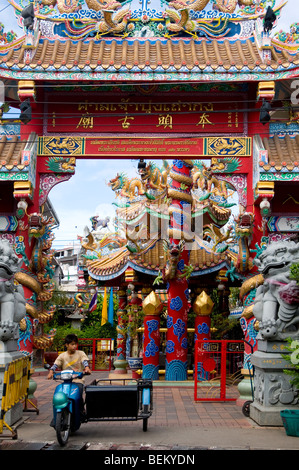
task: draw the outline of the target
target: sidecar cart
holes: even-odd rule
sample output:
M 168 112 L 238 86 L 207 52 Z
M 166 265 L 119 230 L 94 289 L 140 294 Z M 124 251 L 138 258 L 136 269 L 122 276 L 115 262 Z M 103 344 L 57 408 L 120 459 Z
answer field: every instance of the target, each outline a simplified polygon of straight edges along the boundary
M 152 390 L 153 388 L 151 379 L 140 379 L 136 380 L 132 379 L 102 379 L 93 381 L 90 385 L 86 385 L 85 389 L 86 395 L 85 399 L 86 417 L 86 421 L 128 421 L 143 420 L 143 431 L 147 431 L 148 419 L 152 414 L 153 405 L 152 396 Z M 124 383 L 128 380 L 128 384 Z

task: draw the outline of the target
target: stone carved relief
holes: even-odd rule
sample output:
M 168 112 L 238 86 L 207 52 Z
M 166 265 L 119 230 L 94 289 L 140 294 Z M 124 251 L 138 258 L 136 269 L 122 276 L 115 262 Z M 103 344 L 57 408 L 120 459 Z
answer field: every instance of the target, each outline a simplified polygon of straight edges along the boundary
M 271 405 L 293 405 L 298 403 L 298 391 L 294 390 L 294 389 L 287 378 L 280 374 L 274 374 L 269 376 L 269 381 L 273 382 L 273 386 L 269 388 L 269 401 Z
M 262 404 L 263 404 L 264 400 L 264 376 L 260 371 L 256 370 L 255 372 L 254 379 L 254 397 L 256 401 Z

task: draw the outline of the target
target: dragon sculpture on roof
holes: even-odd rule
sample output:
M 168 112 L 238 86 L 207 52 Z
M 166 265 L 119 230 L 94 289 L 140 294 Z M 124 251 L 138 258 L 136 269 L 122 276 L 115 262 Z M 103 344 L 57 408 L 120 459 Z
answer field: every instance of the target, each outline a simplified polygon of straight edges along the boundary
M 260 1 L 256 2 L 256 0 L 212 0 L 213 7 L 221 12 L 228 13 L 234 13 L 238 5 L 241 7 L 253 6 L 261 3 Z M 79 11 L 82 7 L 84 3 L 80 0 L 41 0 L 40 4 L 54 8 L 56 5 L 60 13 L 69 13 Z M 175 0 L 169 3 L 177 9 L 186 7 L 195 11 L 203 11 L 208 5 L 211 0 L 197 0 L 193 1 L 187 0 Z M 115 9 L 120 7 L 122 4 L 114 0 L 103 1 L 93 0 L 85 0 L 89 9 L 96 11 L 110 9 Z
M 54 35 L 66 36 L 71 39 L 80 39 L 90 37 L 99 38 L 104 35 L 119 35 L 125 37 L 168 37 L 172 35 L 184 34 L 208 37 L 219 37 L 240 34 L 242 30 L 240 22 L 264 17 L 269 5 L 277 15 L 285 4 L 281 0 L 277 6 L 277 0 L 175 0 L 163 2 L 156 0 L 143 0 L 142 4 L 137 0 L 132 0 L 124 3 L 116 0 L 41 0 L 35 3 L 35 17 L 39 20 L 43 20 L 42 27 L 48 35 L 51 28 Z M 23 27 L 23 20 L 21 13 L 24 8 L 23 0 L 8 0 L 14 7 L 19 20 L 19 24 Z M 51 23 L 44 23 L 48 18 Z

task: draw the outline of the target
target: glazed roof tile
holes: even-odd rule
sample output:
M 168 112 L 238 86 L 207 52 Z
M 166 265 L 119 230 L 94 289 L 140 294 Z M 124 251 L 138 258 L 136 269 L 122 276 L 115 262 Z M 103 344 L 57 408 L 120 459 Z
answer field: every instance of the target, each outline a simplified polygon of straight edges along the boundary
M 100 277 L 113 276 L 115 277 L 123 272 L 129 264 L 137 271 L 149 271 L 153 274 L 157 273 L 165 267 L 166 261 L 166 255 L 163 246 L 163 240 L 159 240 L 150 244 L 150 249 L 147 249 L 137 255 L 132 253 L 125 247 L 118 249 L 113 255 L 105 256 L 98 260 L 87 261 L 87 266 L 90 276 Z M 199 274 L 199 271 L 215 267 L 224 262 L 227 258 L 226 253 L 215 253 L 211 251 L 207 251 L 203 248 L 199 248 L 190 251 L 190 263 L 194 268 L 194 275 Z
M 17 135 L 9 136 L 3 135 L 0 139 L 0 170 L 12 170 L 14 169 L 21 170 L 26 166 L 20 162 L 22 162 L 22 153 L 25 148 L 27 141 L 21 141 Z
M 294 169 L 299 167 L 299 134 L 292 138 L 288 135 L 281 137 L 275 135 L 272 137 L 263 139 L 264 146 L 268 153 L 268 163 L 266 164 L 261 162 L 260 164 L 264 171 L 269 171 L 273 170 L 280 171 L 284 170 L 287 171 L 293 171 Z
M 170 38 L 109 38 L 82 40 L 75 41 L 62 38 L 57 39 L 41 38 L 38 43 L 31 60 L 26 59 L 26 47 L 19 42 L 15 47 L 11 47 L 0 54 L 0 65 L 15 69 L 43 71 L 49 70 L 70 71 L 78 70 L 91 71 L 181 71 L 255 71 L 284 70 L 290 67 L 299 65 L 299 53 L 275 46 L 271 48 L 272 60 L 263 61 L 261 51 L 256 40 L 253 36 L 250 38 L 242 39 Z

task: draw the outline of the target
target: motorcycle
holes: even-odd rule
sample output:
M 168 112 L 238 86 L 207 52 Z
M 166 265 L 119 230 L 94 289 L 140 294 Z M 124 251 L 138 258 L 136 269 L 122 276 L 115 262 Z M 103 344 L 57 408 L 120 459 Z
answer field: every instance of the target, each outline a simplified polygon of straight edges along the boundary
M 153 388 L 151 379 L 130 379 L 128 385 L 120 385 L 125 379 L 111 379 L 95 380 L 89 385 L 85 386 L 85 403 L 84 405 L 79 385 L 72 380 L 76 378 L 81 379 L 85 373 L 71 370 L 66 370 L 59 372 L 55 372 L 53 378 L 62 381 L 55 389 L 53 397 L 53 419 L 51 425 L 56 431 L 57 440 L 61 446 L 65 446 L 68 441 L 71 432 L 75 432 L 80 428 L 81 424 L 90 421 L 120 421 L 143 420 L 143 431 L 147 431 L 148 419 L 152 414 L 153 408 L 152 392 Z
M 57 439 L 60 445 L 63 446 L 67 443 L 70 433 L 79 429 L 84 419 L 82 411 L 82 398 L 79 386 L 77 383 L 73 382 L 73 379 L 77 378 L 81 379 L 83 376 L 83 372 L 76 372 L 72 370 L 66 370 L 59 372 L 55 372 L 53 378 L 56 380 L 60 379 L 64 382 L 56 386 L 53 398 L 53 419 L 52 424 L 56 432 Z

